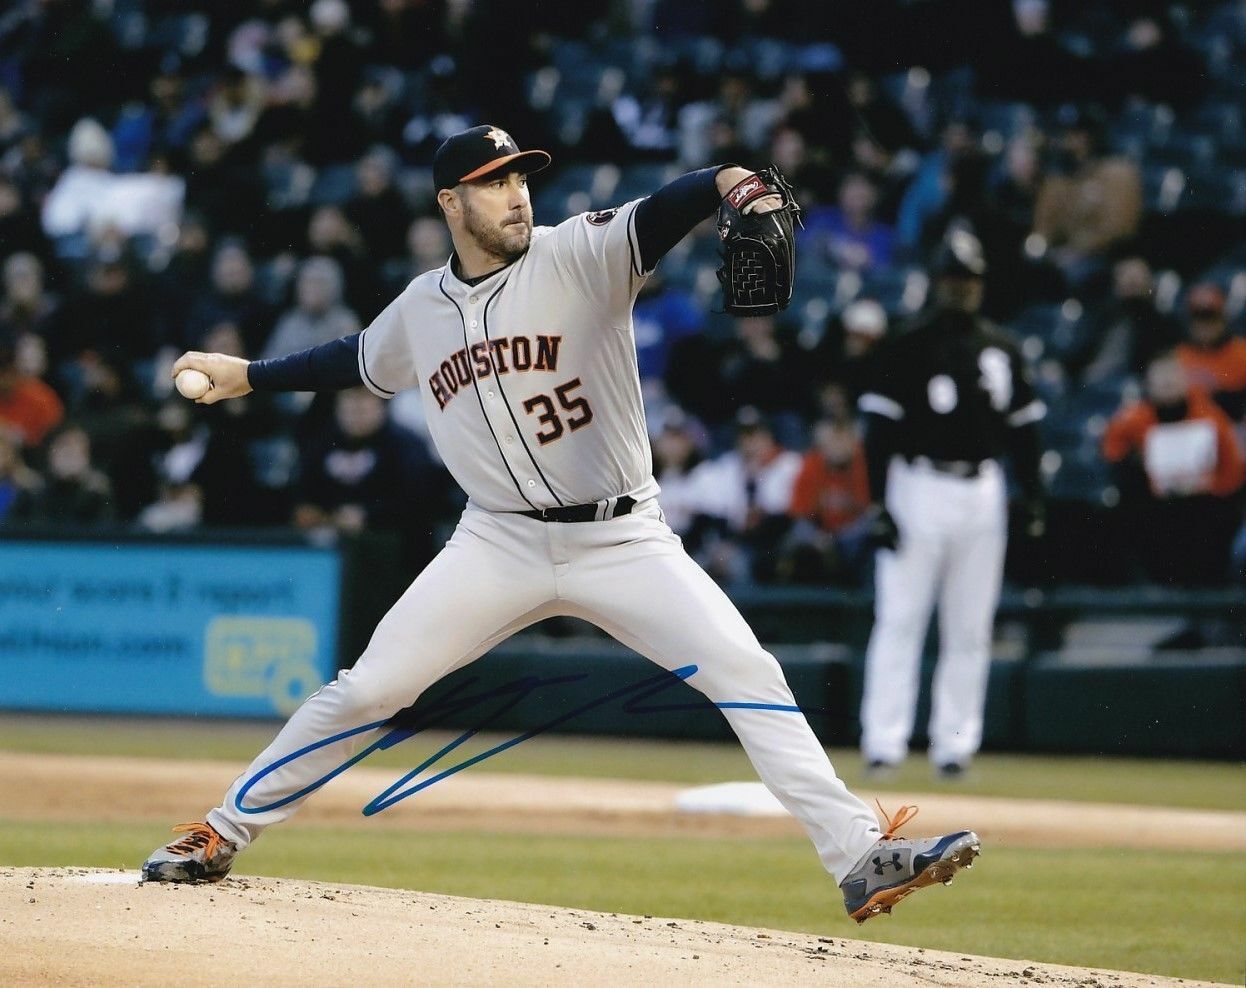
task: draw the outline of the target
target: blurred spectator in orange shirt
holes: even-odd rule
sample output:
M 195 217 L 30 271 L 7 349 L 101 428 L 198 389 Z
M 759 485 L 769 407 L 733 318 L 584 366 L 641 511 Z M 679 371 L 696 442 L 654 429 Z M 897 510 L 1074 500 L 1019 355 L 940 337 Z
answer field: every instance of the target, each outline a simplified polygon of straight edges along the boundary
M 1229 334 L 1225 310 L 1225 295 L 1218 285 L 1203 282 L 1190 290 L 1187 300 L 1189 341 L 1178 346 L 1177 353 L 1192 386 L 1209 394 L 1232 419 L 1240 421 L 1246 413 L 1246 339 Z
M 15 342 L 10 335 L 0 340 L 0 428 L 8 427 L 18 435 L 26 446 L 38 446 L 50 430 L 64 418 L 64 405 L 51 387 L 37 378 L 24 375 L 17 366 Z
M 1172 352 L 1156 358 L 1147 368 L 1146 398 L 1121 409 L 1109 423 L 1101 443 L 1104 459 L 1117 466 L 1123 520 L 1151 580 L 1190 585 L 1218 583 L 1226 579 L 1231 539 L 1241 520 L 1239 493 L 1246 478 L 1246 461 L 1227 415 L 1201 392 L 1190 388 L 1183 365 Z
M 814 426 L 813 448 L 804 455 L 802 466 L 794 485 L 790 512 L 793 518 L 812 520 L 823 531 L 833 533 L 840 531 L 859 517 L 869 505 L 868 477 L 863 450 L 857 432 L 852 426 L 823 420 Z
M 870 501 L 867 468 L 862 445 L 855 425 L 823 419 L 814 426 L 813 447 L 806 453 L 794 484 L 789 512 L 795 523 L 787 539 L 781 571 L 795 582 L 838 582 L 859 583 L 863 577 L 866 558 L 864 515 Z

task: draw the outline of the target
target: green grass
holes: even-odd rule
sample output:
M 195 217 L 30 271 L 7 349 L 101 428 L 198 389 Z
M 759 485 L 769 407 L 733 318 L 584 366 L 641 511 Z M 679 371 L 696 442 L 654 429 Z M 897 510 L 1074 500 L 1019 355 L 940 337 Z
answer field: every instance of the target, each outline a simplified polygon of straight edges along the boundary
M 1236 763 L 1124 758 L 985 754 L 975 762 L 971 777 L 947 790 L 970 794 L 1246 811 L 1246 766 Z M 245 766 L 271 739 L 280 726 L 275 723 L 0 715 L 0 750 L 16 751 L 226 760 Z M 653 780 L 696 784 L 755 777 L 742 750 L 735 743 L 704 743 L 543 735 L 480 765 L 480 771 Z M 833 750 L 830 756 L 849 786 L 908 793 L 931 789 L 931 773 L 924 759 L 917 754 L 889 781 L 864 780 L 860 757 L 855 751 Z M 411 767 L 451 736 L 439 733 L 371 756 L 366 764 L 378 767 Z M 475 740 L 463 753 L 477 752 L 503 739 L 491 734 Z
M 605 911 L 712 920 L 1022 959 L 1120 969 L 1241 984 L 1243 976 L 1242 932 L 1246 929 L 1246 854 L 1183 854 L 1180 859 L 1157 853 L 989 848 L 974 870 L 946 889 L 938 887 L 912 897 L 892 916 L 857 927 L 844 916 L 837 890 L 821 872 L 807 842 L 800 840 L 753 840 L 577 838 L 485 834 L 372 832 L 292 825 L 259 841 L 241 861 L 238 872 L 408 888 L 458 895 L 538 902 Z M 69 865 L 135 868 L 146 852 L 167 838 L 167 829 L 155 825 L 0 822 L 0 865 Z

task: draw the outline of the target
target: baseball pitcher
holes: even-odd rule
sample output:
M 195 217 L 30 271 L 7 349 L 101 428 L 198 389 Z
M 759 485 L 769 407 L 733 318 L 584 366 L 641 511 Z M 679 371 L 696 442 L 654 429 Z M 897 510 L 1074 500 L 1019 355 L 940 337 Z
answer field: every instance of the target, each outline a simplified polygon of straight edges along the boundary
M 147 881 L 219 881 L 240 852 L 270 826 L 291 817 L 323 776 L 368 742 L 369 736 L 352 736 L 282 763 L 292 752 L 396 714 L 447 673 L 466 665 L 521 628 L 556 614 L 589 620 L 667 670 L 696 663 L 690 683 L 713 702 L 731 702 L 724 712 L 765 784 L 807 830 L 825 867 L 841 886 L 848 912 L 859 921 L 886 910 L 912 891 L 949 878 L 978 854 L 978 837 L 968 831 L 914 841 L 895 837 L 902 813 L 881 833 L 873 812 L 841 783 L 795 702 L 781 672 L 720 588 L 688 557 L 660 513 L 638 378 L 631 311 L 639 289 L 665 253 L 716 208 L 724 247 L 722 287 L 729 312 L 774 313 L 790 300 L 793 268 L 792 225 L 798 209 L 780 176 L 726 165 L 689 173 L 651 195 L 613 209 L 576 215 L 553 227 L 534 227 L 526 176 L 550 163 L 546 151 L 520 149 L 507 132 L 482 125 L 447 138 L 434 158 L 437 199 L 455 249 L 445 266 L 418 276 L 363 332 L 288 356 L 252 362 L 217 354 L 187 353 L 174 365 L 207 373 L 213 385 L 199 401 L 207 404 L 257 391 L 320 390 L 364 385 L 383 398 L 418 387 L 436 449 L 470 500 L 450 540 L 381 621 L 359 661 L 309 698 L 203 822 L 182 826 L 180 839 L 154 852 L 143 868 Z

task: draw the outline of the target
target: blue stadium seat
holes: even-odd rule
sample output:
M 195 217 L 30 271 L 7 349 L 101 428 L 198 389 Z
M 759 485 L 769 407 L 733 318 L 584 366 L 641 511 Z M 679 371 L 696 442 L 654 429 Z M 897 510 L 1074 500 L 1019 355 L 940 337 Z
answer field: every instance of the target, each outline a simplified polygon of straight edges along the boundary
M 1169 168 L 1177 168 L 1187 172 L 1203 169 L 1215 161 L 1217 150 L 1217 145 L 1215 139 L 1207 135 L 1183 131 L 1172 133 L 1162 145 L 1150 147 L 1146 154 L 1145 161 L 1148 168 L 1164 167 Z
M 280 209 L 300 206 L 306 203 L 316 176 L 315 170 L 302 162 L 265 164 L 262 169 L 264 180 L 267 190 L 267 202 L 270 207 Z
M 1238 138 L 1243 132 L 1243 113 L 1240 101 L 1222 99 L 1213 97 L 1189 114 L 1188 124 L 1194 132 L 1212 137 L 1217 141 Z
M 745 38 L 731 48 L 725 59 L 726 67 L 737 66 L 762 79 L 773 79 L 782 75 L 795 61 L 797 52 L 794 46 L 772 38 Z
M 311 206 L 332 205 L 342 205 L 351 200 L 357 193 L 357 184 L 354 166 L 347 164 L 329 165 L 320 170 L 308 195 L 308 201 Z
M 1066 397 L 1065 409 L 1071 416 L 1080 420 L 1083 424 L 1094 416 L 1111 416 L 1121 407 L 1128 392 L 1132 390 L 1132 379 L 1127 375 L 1120 375 L 1096 381 L 1082 382 L 1075 388 L 1071 389 Z
M 835 304 L 837 298 L 840 273 L 836 268 L 824 265 L 802 264 L 798 263 L 798 268 L 794 286 L 792 306 L 798 310 L 812 300 L 823 300 L 828 308 Z
M 592 101 L 557 98 L 550 110 L 551 123 L 560 140 L 565 144 L 573 146 L 579 142 L 583 134 L 592 105 Z
M 1067 383 L 1062 373 L 1045 373 L 1045 365 L 1040 364 L 1034 368 L 1032 376 L 1036 394 L 1050 409 L 1059 405 L 1064 401 L 1067 391 Z M 1030 359 L 1029 363 L 1033 364 L 1036 362 Z
M 996 131 L 1008 138 L 1024 130 L 1035 123 L 1036 115 L 1033 107 L 1025 103 L 994 101 L 978 103 L 975 109 L 982 131 Z
M 629 91 L 634 91 L 653 68 L 653 64 L 658 55 L 657 45 L 644 44 L 645 38 L 618 38 L 605 41 L 598 48 L 596 52 L 599 63 L 620 68 L 627 74 Z
M 867 272 L 862 279 L 862 293 L 877 300 L 891 317 L 910 315 L 920 309 L 925 302 L 929 287 L 929 279 L 924 269 L 916 267 L 893 267 Z
M 412 261 L 406 258 L 396 258 L 385 261 L 381 266 L 380 275 L 381 280 L 390 290 L 393 295 L 399 294 L 412 279 Z
M 1029 307 L 1013 318 L 1006 327 L 1019 338 L 1035 337 L 1042 341 L 1044 354 L 1057 357 L 1066 352 L 1077 342 L 1079 325 L 1084 313 L 1081 304 L 1074 298 L 1061 303 L 1041 304 Z
M 1045 444 L 1051 448 L 1064 452 L 1075 450 L 1083 441 L 1085 431 L 1083 419 L 1061 402 L 1051 404 L 1040 428 Z
M 687 63 L 699 74 L 706 76 L 715 76 L 720 72 L 726 53 L 725 47 L 719 39 L 711 37 L 677 37 L 669 36 L 662 39 L 661 47 L 663 56 L 671 62 Z
M 1138 101 L 1130 101 L 1115 117 L 1110 126 L 1111 133 L 1115 136 L 1133 136 L 1141 138 L 1149 145 L 1160 144 L 1166 140 L 1174 119 L 1173 111 L 1166 106 Z
M 563 75 L 576 72 L 585 68 L 595 66 L 597 62 L 589 45 L 582 42 L 561 39 L 552 45 L 550 53 L 550 59 L 555 68 Z
M 110 27 L 119 46 L 124 49 L 137 50 L 146 46 L 148 39 L 148 22 L 140 0 L 118 0 L 110 15 Z
M 593 104 L 596 100 L 603 73 L 607 67 L 594 63 L 576 64 L 564 69 L 560 69 L 561 77 L 558 87 L 556 99 L 560 101 L 570 100 Z
M 680 166 L 673 164 L 636 164 L 624 167 L 614 193 L 615 201 L 621 203 L 650 194 L 677 177 L 681 172 Z
M 202 52 L 207 42 L 210 28 L 209 18 L 205 13 L 192 13 L 163 16 L 150 25 L 145 41 L 145 45 L 162 51 L 175 52 L 187 57 L 195 57 Z
M 255 286 L 260 295 L 271 305 L 280 305 L 285 302 L 294 272 L 294 265 L 282 259 L 272 259 L 257 265 L 255 272 Z
M 1165 214 L 1174 212 L 1178 207 L 1185 192 L 1187 181 L 1184 171 L 1180 168 L 1161 165 L 1146 165 L 1142 171 L 1144 208 L 1149 212 Z
M 1101 461 L 1093 462 L 1079 457 L 1062 455 L 1057 468 L 1050 477 L 1048 483 L 1049 496 L 1057 500 L 1069 500 L 1089 502 L 1100 502 L 1104 491 L 1109 485 L 1110 477 L 1107 465 Z
M 92 246 L 89 237 L 84 233 L 62 235 L 53 238 L 53 249 L 57 258 L 71 264 L 84 262 L 92 255 Z

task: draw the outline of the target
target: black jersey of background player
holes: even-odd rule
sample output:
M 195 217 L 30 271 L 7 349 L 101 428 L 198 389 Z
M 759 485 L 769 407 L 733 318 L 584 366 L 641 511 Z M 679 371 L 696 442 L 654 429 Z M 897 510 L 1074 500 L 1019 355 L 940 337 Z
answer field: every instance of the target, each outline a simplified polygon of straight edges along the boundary
M 1033 420 L 1038 404 L 1015 343 L 1002 330 L 980 317 L 953 310 L 934 308 L 917 317 L 909 330 L 887 341 L 878 351 L 868 374 L 860 408 L 897 421 L 895 450 L 906 457 L 925 456 L 938 461 L 980 461 L 996 457 L 1005 451 L 1009 427 Z

